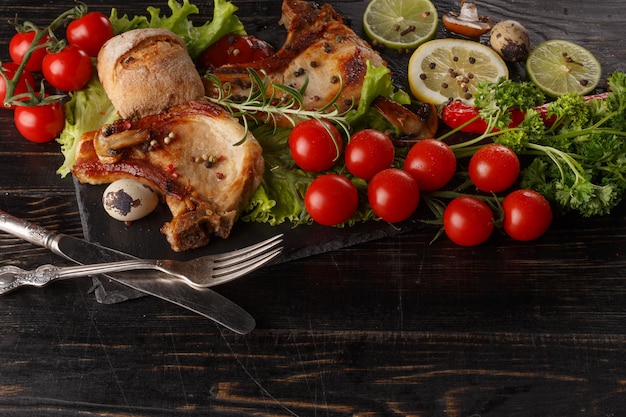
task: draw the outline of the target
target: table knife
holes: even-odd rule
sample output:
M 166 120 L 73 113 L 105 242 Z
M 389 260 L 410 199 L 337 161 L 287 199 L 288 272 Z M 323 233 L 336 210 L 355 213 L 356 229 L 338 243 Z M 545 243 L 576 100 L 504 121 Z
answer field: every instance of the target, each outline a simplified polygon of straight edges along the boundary
M 112 273 L 105 276 L 110 279 L 142 292 L 175 304 L 208 318 L 225 327 L 239 334 L 246 334 L 253 330 L 256 324 L 254 318 L 237 304 L 208 288 L 192 288 L 181 279 L 159 271 L 129 271 Z M 60 233 L 55 233 L 37 225 L 15 217 L 5 212 L 0 209 L 0 230 L 34 244 L 48 248 L 54 253 L 67 259 L 80 264 L 87 264 L 99 262 L 109 262 L 137 258 L 128 254 L 74 237 Z

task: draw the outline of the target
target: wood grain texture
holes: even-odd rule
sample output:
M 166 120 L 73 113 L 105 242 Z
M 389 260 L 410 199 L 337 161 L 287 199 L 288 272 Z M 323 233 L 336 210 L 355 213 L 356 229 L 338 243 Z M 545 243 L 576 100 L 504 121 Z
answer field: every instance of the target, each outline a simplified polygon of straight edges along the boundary
M 0 415 L 7 416 L 368 416 L 621 416 L 626 395 L 626 208 L 621 207 L 611 216 L 591 219 L 559 218 L 546 236 L 534 243 L 516 243 L 499 234 L 479 248 L 461 248 L 441 239 L 429 245 L 435 230 L 426 229 L 268 268 L 218 289 L 254 315 L 258 329 L 246 336 L 237 336 L 180 308 L 149 297 L 114 305 L 99 305 L 89 291 L 92 285 L 90 278 L 55 283 L 43 289 L 28 289 L 0 298 Z M 71 179 L 61 179 L 54 173 L 61 161 L 57 144 L 35 145 L 22 140 L 13 128 L 9 112 L 0 112 L 0 208 L 56 231 L 81 237 L 82 231 Z M 489 1 L 479 2 L 483 12 L 497 19 L 512 17 L 528 26 L 534 44 L 549 38 L 567 38 L 588 47 L 602 62 L 604 75 L 624 69 L 626 24 L 622 1 Z M 250 32 L 279 41 L 277 1 L 235 1 Z M 45 251 L 0 232 L 0 265 L 15 264 L 25 267 L 65 262 Z M 18 16 L 44 24 L 71 5 L 69 1 L 40 3 L 34 0 L 0 0 L 0 22 Z M 107 12 L 113 7 L 131 15 L 141 13 L 150 5 L 166 10 L 166 2 L 131 2 L 89 1 L 90 8 Z M 366 1 L 334 2 L 341 12 L 357 17 L 365 9 Z M 400 83 L 408 57 L 385 52 Z M 11 27 L 1 25 L 0 58 L 4 58 Z M 457 6 L 455 1 L 434 1 L 440 13 Z M 210 16 L 209 6 L 202 1 L 199 20 Z M 360 22 L 353 20 L 352 26 L 360 32 Z

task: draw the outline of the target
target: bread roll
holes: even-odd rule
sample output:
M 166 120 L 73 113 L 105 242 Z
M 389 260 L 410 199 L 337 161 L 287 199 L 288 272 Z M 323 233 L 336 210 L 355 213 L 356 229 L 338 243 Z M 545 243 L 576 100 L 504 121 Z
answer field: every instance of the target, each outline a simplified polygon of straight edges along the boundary
M 132 30 L 113 37 L 101 49 L 97 58 L 97 67 L 99 78 L 109 98 L 116 109 L 123 118 L 139 118 L 160 112 L 169 107 L 195 100 L 204 96 L 204 86 L 182 39 L 171 31 L 161 29 L 148 28 Z

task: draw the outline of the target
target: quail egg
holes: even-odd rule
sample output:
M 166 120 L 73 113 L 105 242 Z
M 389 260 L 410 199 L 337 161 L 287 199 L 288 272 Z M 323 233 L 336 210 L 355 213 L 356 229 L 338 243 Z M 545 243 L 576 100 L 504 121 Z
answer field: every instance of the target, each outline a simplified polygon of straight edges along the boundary
M 526 59 L 530 50 L 530 42 L 528 33 L 525 27 L 517 21 L 511 20 L 507 20 L 496 23 L 491 30 L 490 39 L 491 46 L 505 61 L 514 62 L 522 61 Z
M 146 185 L 138 181 L 129 179 L 121 179 L 110 184 L 105 190 L 103 194 L 102 201 L 105 211 L 114 219 L 126 222 L 130 222 L 138 220 L 148 215 L 157 207 L 159 200 L 158 194 Z

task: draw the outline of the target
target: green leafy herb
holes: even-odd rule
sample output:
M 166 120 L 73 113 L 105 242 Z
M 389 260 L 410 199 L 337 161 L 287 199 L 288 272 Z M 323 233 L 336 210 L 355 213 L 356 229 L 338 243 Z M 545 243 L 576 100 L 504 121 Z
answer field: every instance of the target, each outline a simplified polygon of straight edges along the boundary
M 476 149 L 475 145 L 488 138 L 494 142 L 508 146 L 520 154 L 535 157 L 521 175 L 521 187 L 537 190 L 560 207 L 563 212 L 573 211 L 585 216 L 608 214 L 622 199 L 626 186 L 626 73 L 616 71 L 608 79 L 609 91 L 605 96 L 584 98 L 574 94 L 563 95 L 548 105 L 546 117 L 551 122 L 546 124 L 538 111 L 533 108 L 541 97 L 532 84 L 501 80 L 496 83 L 484 83 L 480 85 L 475 104 L 481 108 L 480 113 L 490 127 L 486 133 L 466 142 L 452 146 L 459 155 L 471 155 Z M 512 110 L 524 111 L 524 119 L 518 126 L 510 127 Z
M 342 129 L 348 137 L 350 133 L 349 128 L 345 115 L 347 111 L 341 111 L 337 105 L 337 100 L 341 92 L 341 87 L 336 96 L 326 105 L 320 109 L 308 110 L 304 108 L 304 93 L 308 85 L 308 77 L 300 89 L 278 83 L 271 83 L 265 73 L 260 73 L 253 69 L 248 69 L 251 85 L 248 96 L 242 100 L 235 99 L 231 92 L 231 85 L 227 83 L 223 84 L 217 77 L 209 72 L 206 76 L 216 88 L 218 97 L 207 97 L 207 99 L 226 108 L 232 115 L 240 119 L 246 128 L 246 135 L 249 128 L 249 119 L 258 120 L 259 117 L 264 124 L 276 125 L 279 119 L 287 121 L 293 128 L 299 120 L 310 119 L 323 119 L 331 121 Z

